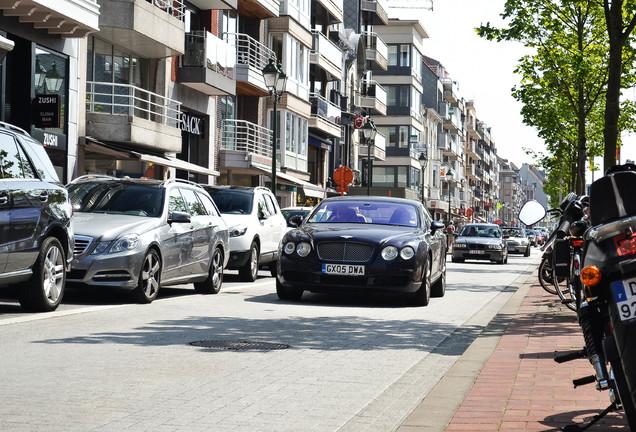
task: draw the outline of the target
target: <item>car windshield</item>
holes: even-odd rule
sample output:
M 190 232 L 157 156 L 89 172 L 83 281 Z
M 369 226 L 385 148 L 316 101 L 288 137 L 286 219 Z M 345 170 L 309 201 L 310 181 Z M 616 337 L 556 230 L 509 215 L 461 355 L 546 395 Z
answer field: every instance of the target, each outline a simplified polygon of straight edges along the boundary
M 404 203 L 388 202 L 371 202 L 370 201 L 331 201 L 323 202 L 320 206 L 311 216 L 308 220 L 308 223 L 354 223 L 381 224 L 414 227 L 419 226 L 419 222 L 416 207 L 412 205 Z
M 502 228 L 503 233 L 505 236 L 514 237 L 526 237 L 523 230 L 519 228 L 518 229 L 512 228 L 507 228 L 509 229 L 504 228 L 503 230 Z
M 163 210 L 163 203 L 164 189 L 147 185 L 129 184 L 118 182 L 84 182 L 68 185 L 69 197 L 75 211 L 80 212 L 123 214 L 147 217 L 160 217 Z
M 486 237 L 497 238 L 501 237 L 501 233 L 498 229 L 491 226 L 467 225 L 461 230 L 460 236 L 481 237 Z
M 212 195 L 213 200 L 219 209 L 220 212 L 224 214 L 252 214 L 253 199 L 253 195 L 251 191 L 231 190 L 220 190 Z

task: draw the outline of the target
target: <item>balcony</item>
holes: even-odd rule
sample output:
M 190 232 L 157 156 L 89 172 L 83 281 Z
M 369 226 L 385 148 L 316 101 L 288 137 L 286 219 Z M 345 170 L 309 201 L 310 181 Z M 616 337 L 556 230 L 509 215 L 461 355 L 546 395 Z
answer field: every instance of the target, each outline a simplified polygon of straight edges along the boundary
M 479 180 L 476 175 L 475 169 L 475 165 L 471 164 L 465 167 L 465 174 L 466 178 L 470 181 L 470 180 L 474 181 Z
M 483 177 L 483 169 L 481 167 L 477 166 L 475 166 L 475 176 L 479 179 L 481 180 Z
M 368 110 L 370 114 L 382 115 L 386 115 L 387 111 L 386 101 L 387 103 L 387 92 L 383 87 L 374 81 L 362 80 L 362 87 L 364 94 L 359 95 L 355 105 L 361 108 Z
M 458 136 L 455 134 L 445 134 L 447 138 L 447 143 L 443 151 L 443 156 L 447 157 L 451 161 L 457 160 L 461 158 L 463 151 L 459 149 L 461 143 Z
M 467 133 L 469 138 L 476 140 L 482 139 L 481 133 L 478 131 L 474 124 L 468 123 L 467 126 Z
M 459 109 L 455 107 L 449 107 L 449 115 L 445 119 L 443 125 L 445 129 L 455 133 L 459 132 L 463 130 L 461 123 L 461 119 Z
M 388 25 L 388 15 L 385 8 L 380 0 L 361 0 L 361 10 L 367 12 L 371 12 L 369 24 L 376 25 Z
M 386 160 L 386 138 L 383 134 L 377 133 L 372 146 L 371 147 L 371 158 L 375 160 L 382 161 Z M 369 146 L 365 143 L 361 143 L 359 146 L 359 154 L 360 158 L 366 159 L 369 154 Z
M 456 93 L 457 87 L 456 82 L 449 79 L 442 79 L 442 83 L 444 90 L 444 100 L 450 104 L 458 102 L 458 98 Z
M 312 3 L 312 10 L 311 17 L 323 16 L 326 14 L 318 12 L 317 8 L 322 8 L 327 15 L 327 19 L 326 24 L 330 25 L 344 22 L 343 21 L 343 0 L 313 0 Z
M 477 129 L 481 135 L 480 138 L 483 141 L 488 145 L 491 143 L 490 128 L 487 127 L 485 123 L 481 122 L 478 122 L 477 127 Z
M 308 123 L 309 128 L 316 129 L 332 137 L 339 138 L 342 132 L 341 127 L 336 122 L 336 118 L 341 117 L 341 111 L 340 107 L 332 103 L 317 93 L 310 93 L 309 100 L 311 104 L 311 116 Z
M 235 46 L 236 58 L 236 95 L 266 97 L 269 93 L 265 85 L 262 73 L 262 69 L 268 64 L 268 59 L 276 57 L 273 51 L 263 44 L 250 36 L 245 34 L 227 33 L 226 38 L 231 46 Z
M 230 9 L 237 10 L 237 0 L 189 0 L 189 3 L 202 10 L 225 10 Z
M 438 133 L 437 138 L 437 148 L 445 151 L 445 152 L 450 150 L 450 143 L 448 134 L 444 133 Z
M 181 152 L 182 145 L 180 124 L 181 103 L 132 85 L 100 82 L 87 82 L 86 105 L 86 135 L 99 140 L 133 143 L 140 146 L 168 152 Z
M 322 73 L 317 74 L 317 79 L 325 78 L 328 81 L 341 81 L 343 73 L 343 62 L 344 58 L 342 50 L 319 31 L 312 29 L 312 49 L 310 55 L 310 64 L 318 67 Z
M 37 29 L 42 29 L 53 35 L 58 35 L 68 38 L 82 38 L 91 33 L 99 31 L 100 6 L 96 0 L 60 0 L 44 2 L 40 0 L 5 1 L 0 1 L 0 8 L 5 16 L 17 17 L 21 23 L 30 23 Z
M 223 120 L 222 127 L 221 147 L 219 153 L 219 166 L 230 168 L 235 172 L 239 172 L 242 168 L 245 172 L 251 172 L 252 166 L 259 166 L 263 168 L 271 167 L 272 149 L 272 131 L 262 126 L 243 120 Z
M 474 141 L 470 140 L 466 143 L 466 152 L 468 156 L 476 160 L 481 160 L 481 155 L 482 157 L 483 153 L 478 153 L 478 147 L 477 145 Z
M 148 58 L 161 58 L 184 55 L 185 50 L 185 31 L 184 18 L 185 8 L 183 0 L 155 0 L 151 2 L 144 0 L 100 0 L 101 8 L 99 22 L 100 29 L 99 37 L 113 44 L 144 55 Z
M 448 118 L 449 116 L 449 107 L 448 103 L 444 102 L 439 102 L 438 105 L 438 112 L 440 117 L 444 120 Z
M 279 16 L 280 4 L 280 0 L 240 0 L 240 3 L 238 7 L 241 16 L 261 19 L 265 19 Z
M 387 70 L 388 64 L 388 47 L 380 37 L 375 32 L 363 32 L 361 35 L 365 44 L 365 60 L 370 62 L 370 70 Z
M 236 95 L 235 73 L 236 63 L 236 47 L 206 31 L 198 31 L 186 34 L 185 54 L 181 57 L 178 72 L 178 81 L 184 85 L 200 92 L 211 96 L 218 95 Z

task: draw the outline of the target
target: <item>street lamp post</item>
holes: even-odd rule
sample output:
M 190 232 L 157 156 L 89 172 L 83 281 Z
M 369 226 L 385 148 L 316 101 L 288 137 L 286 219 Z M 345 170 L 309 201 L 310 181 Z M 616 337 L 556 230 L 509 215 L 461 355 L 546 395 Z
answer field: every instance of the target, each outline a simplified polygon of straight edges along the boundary
M 425 152 L 421 152 L 418 158 L 420 164 L 422 176 L 421 174 L 421 200 L 422 204 L 424 204 L 425 196 L 424 192 L 425 184 L 424 186 L 425 180 L 425 170 L 428 162 L 426 153 Z
M 371 178 L 371 145 L 374 141 L 377 131 L 376 127 L 374 122 L 369 118 L 362 128 L 364 136 L 367 142 L 368 149 L 367 160 L 367 196 L 370 196 Z
M 449 204 L 448 213 L 448 222 L 450 225 L 451 219 L 451 182 L 454 174 L 451 168 L 449 166 L 449 168 L 445 175 L 445 178 L 448 184 L 448 206 Z
M 287 76 L 282 70 L 280 63 L 277 65 L 274 64 L 274 59 L 270 57 L 268 64 L 263 68 L 262 72 L 265 84 L 270 94 L 273 98 L 272 131 L 273 131 L 272 146 L 272 162 L 271 185 L 271 190 L 275 197 L 276 195 L 277 148 L 277 105 L 286 87 Z

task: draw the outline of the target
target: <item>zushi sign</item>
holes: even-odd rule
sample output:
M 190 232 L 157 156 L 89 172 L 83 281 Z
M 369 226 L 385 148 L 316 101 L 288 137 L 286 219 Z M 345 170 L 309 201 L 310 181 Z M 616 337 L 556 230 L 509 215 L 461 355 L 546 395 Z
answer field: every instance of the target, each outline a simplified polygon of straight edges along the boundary
M 34 126 L 40 128 L 60 128 L 60 118 L 61 96 L 58 94 L 50 94 L 48 95 L 36 95 L 34 102 Z
M 67 140 L 66 135 L 39 129 L 32 129 L 31 134 L 34 138 L 41 142 L 46 148 L 59 150 L 60 151 L 66 151 L 67 147 Z

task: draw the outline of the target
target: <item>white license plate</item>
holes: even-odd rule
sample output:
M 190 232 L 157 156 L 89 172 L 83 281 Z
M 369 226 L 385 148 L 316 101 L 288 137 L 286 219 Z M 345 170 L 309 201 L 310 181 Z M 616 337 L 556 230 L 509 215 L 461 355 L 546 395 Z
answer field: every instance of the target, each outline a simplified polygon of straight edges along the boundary
M 322 264 L 322 273 L 325 274 L 336 275 L 359 276 L 364 276 L 365 272 L 365 267 L 362 265 L 333 264 Z
M 486 251 L 480 250 L 469 250 L 469 254 L 484 254 L 485 252 Z
M 636 318 L 636 278 L 626 280 L 613 282 L 611 286 L 613 290 L 621 320 L 626 321 Z

